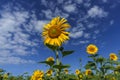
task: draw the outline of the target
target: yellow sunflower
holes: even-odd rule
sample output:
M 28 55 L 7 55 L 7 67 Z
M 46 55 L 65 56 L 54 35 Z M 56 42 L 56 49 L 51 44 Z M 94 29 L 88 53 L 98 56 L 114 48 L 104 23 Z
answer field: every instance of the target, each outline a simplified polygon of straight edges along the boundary
M 82 73 L 81 75 L 80 73 L 79 78 L 82 79 L 83 77 Z
M 68 74 L 69 70 L 68 72 L 68 69 L 64 69 L 65 74 Z
M 51 70 L 49 70 L 46 72 L 47 76 L 52 76 L 53 71 Z
M 80 70 L 76 69 L 75 74 L 78 75 L 80 74 Z
M 63 42 L 64 42 L 69 39 L 69 35 L 68 37 L 69 34 L 70 33 L 65 30 L 67 29 L 71 26 L 66 22 L 68 21 L 64 18 L 56 17 L 57 18 L 53 18 L 49 23 L 44 26 L 43 30 L 42 35 L 44 39 L 44 44 L 47 44 L 55 46 L 61 46 Z
M 35 70 L 37 71 L 34 71 L 33 75 L 31 76 L 31 80 L 43 80 L 44 72 L 39 70 Z
M 8 74 L 4 74 L 3 77 L 4 80 L 7 80 L 9 76 Z
M 85 75 L 89 75 L 93 73 L 92 72 L 90 69 L 88 69 L 85 71 Z
M 109 80 L 117 80 L 115 79 L 117 78 L 113 77 Z
M 54 58 L 53 57 L 49 57 L 45 60 L 49 62 L 55 61 L 54 60 Z
M 110 59 L 116 61 L 118 60 L 118 58 L 116 54 L 115 53 L 111 53 L 110 55 Z
M 89 44 L 86 49 L 86 52 L 89 54 L 95 54 L 99 51 L 98 50 L 97 46 L 93 44 Z

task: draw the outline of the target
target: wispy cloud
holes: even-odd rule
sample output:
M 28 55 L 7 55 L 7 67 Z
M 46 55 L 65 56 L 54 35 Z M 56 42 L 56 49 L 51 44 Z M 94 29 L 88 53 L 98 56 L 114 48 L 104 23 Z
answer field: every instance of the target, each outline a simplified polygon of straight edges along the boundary
M 37 47 L 40 41 L 40 38 L 34 38 L 32 39 L 30 38 L 37 35 L 34 33 L 38 33 L 39 37 L 42 30 L 43 25 L 48 22 L 44 20 L 37 20 L 36 16 L 33 14 L 34 15 L 28 13 L 27 11 L 17 7 L 17 9 L 16 10 L 12 10 L 10 5 L 8 9 L 4 8 L 0 11 L 0 17 L 1 15 L 0 22 L 0 46 L 1 44 L 0 49 L 0 63 L 3 64 L 11 64 L 28 63 L 33 63 L 36 61 L 32 60 L 28 60 L 21 57 L 34 54 L 38 51 L 35 49 L 36 45 Z
M 65 18 L 69 17 L 69 14 L 62 11 L 61 9 L 57 8 L 53 11 L 49 9 L 46 10 L 42 10 L 42 12 L 46 15 L 44 16 L 48 19 L 52 19 L 54 17 L 58 16 L 65 17 Z
M 69 5 L 64 5 L 63 8 L 64 10 L 70 13 L 73 12 L 78 11 L 76 9 L 76 5 L 74 4 L 67 4 Z
M 70 37 L 74 38 L 78 38 L 82 37 L 84 32 L 82 31 L 79 31 L 75 32 L 71 32 Z
M 110 23 L 110 25 L 113 25 L 114 24 L 114 20 L 111 20 Z
M 97 17 L 102 18 L 100 17 L 105 17 L 109 14 L 106 12 L 101 8 L 97 6 L 93 6 L 89 11 L 88 9 L 88 16 L 93 17 L 91 18 Z

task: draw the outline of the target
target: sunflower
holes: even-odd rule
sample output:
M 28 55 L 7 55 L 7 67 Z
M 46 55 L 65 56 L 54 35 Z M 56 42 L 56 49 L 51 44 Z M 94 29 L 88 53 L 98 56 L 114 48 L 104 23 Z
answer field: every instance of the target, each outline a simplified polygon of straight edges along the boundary
M 44 39 L 44 44 L 46 45 L 47 44 L 55 46 L 61 46 L 63 42 L 64 42 L 69 39 L 69 35 L 68 37 L 69 34 L 70 33 L 65 30 L 67 29 L 71 26 L 66 22 L 68 21 L 64 18 L 56 17 L 57 18 L 53 18 L 49 23 L 44 26 L 43 30 L 42 35 Z
M 75 74 L 78 75 L 80 74 L 80 70 L 76 69 Z
M 68 69 L 64 69 L 65 74 L 68 74 L 69 70 L 68 72 Z
M 52 70 L 49 70 L 46 72 L 47 76 L 51 76 L 53 72 Z
M 54 62 L 54 58 L 53 57 L 49 57 L 45 60 L 49 62 Z
M 99 51 L 98 50 L 97 46 L 93 44 L 89 44 L 86 49 L 86 52 L 89 54 L 95 54 Z
M 109 80 L 117 80 L 115 79 L 117 78 L 113 77 Z
M 110 55 L 110 59 L 116 61 L 118 60 L 118 58 L 116 54 L 115 53 L 111 53 Z
M 82 73 L 81 75 L 80 73 L 79 78 L 82 79 L 83 77 Z
M 118 65 L 115 67 L 115 71 L 120 72 L 120 65 Z
M 91 75 L 92 73 L 93 72 L 89 69 L 88 68 L 85 72 L 85 75 Z
M 7 80 L 9 76 L 8 74 L 4 74 L 3 77 L 4 80 Z
M 33 75 L 31 76 L 31 80 L 43 80 L 44 72 L 39 70 L 35 70 L 37 71 L 34 71 Z

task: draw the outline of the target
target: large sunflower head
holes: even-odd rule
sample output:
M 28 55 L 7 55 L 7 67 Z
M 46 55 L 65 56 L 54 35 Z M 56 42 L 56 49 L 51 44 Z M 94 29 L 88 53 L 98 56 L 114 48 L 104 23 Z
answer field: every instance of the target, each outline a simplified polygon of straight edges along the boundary
M 98 50 L 97 46 L 93 44 L 89 44 L 86 49 L 86 52 L 89 54 L 95 54 L 99 51 Z
M 109 55 L 111 60 L 117 61 L 118 59 L 117 55 L 114 53 L 112 53 Z
M 43 30 L 42 35 L 44 39 L 44 44 L 46 45 L 47 44 L 55 46 L 61 46 L 63 42 L 64 42 L 69 39 L 69 35 L 68 37 L 69 34 L 70 33 L 65 30 L 67 29 L 71 26 L 66 22 L 68 21 L 64 18 L 56 17 L 57 18 L 53 18 L 49 23 L 44 26 Z

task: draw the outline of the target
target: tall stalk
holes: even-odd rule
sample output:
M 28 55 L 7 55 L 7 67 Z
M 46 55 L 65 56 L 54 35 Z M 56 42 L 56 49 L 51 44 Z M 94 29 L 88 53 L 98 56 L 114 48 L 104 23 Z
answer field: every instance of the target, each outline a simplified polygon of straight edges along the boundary
M 57 50 L 55 50 L 56 61 L 56 65 L 60 65 L 59 54 Z M 60 80 L 60 76 L 59 78 L 60 74 L 60 70 L 58 69 L 56 69 L 57 75 L 56 75 L 58 80 Z

